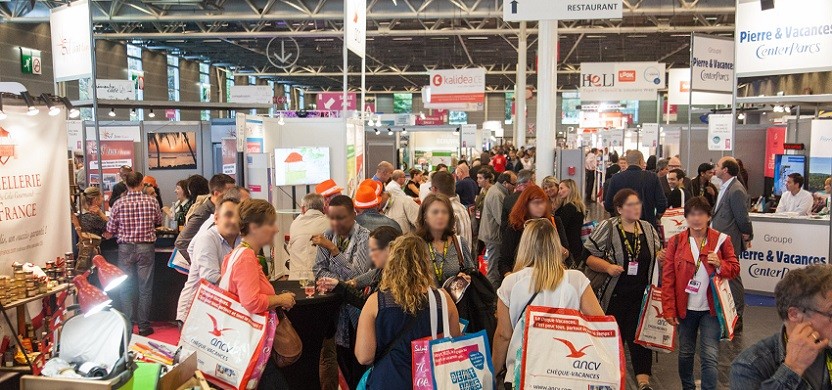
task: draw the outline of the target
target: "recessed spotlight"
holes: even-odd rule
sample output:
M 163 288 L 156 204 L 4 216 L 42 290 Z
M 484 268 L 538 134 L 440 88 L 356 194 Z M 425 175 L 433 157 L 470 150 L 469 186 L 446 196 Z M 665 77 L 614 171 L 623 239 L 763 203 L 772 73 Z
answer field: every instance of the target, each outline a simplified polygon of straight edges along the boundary
M 108 114 L 108 116 L 113 117 L 117 116 L 116 115 L 115 110 L 114 112 L 114 108 L 111 108 L 111 110 Z
M 375 135 L 380 135 L 380 132 L 377 127 L 376 129 L 375 127 L 374 131 Z
M 149 119 L 150 118 L 154 118 L 155 116 L 155 114 L 152 108 L 148 114 Z

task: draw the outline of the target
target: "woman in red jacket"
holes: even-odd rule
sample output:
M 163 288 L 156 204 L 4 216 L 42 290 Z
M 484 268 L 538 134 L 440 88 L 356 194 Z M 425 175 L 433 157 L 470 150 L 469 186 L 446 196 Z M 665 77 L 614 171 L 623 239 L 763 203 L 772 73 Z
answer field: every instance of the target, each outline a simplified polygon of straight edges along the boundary
M 689 229 L 670 238 L 666 252 L 662 274 L 662 289 L 663 317 L 671 324 L 678 325 L 679 337 L 679 359 L 678 366 L 683 389 L 695 389 L 693 369 L 697 335 L 700 339 L 702 347 L 700 354 L 702 376 L 701 381 L 701 389 L 716 389 L 718 374 L 718 350 L 721 331 L 714 307 L 714 299 L 710 285 L 712 276 L 717 275 L 724 280 L 736 277 L 739 271 L 739 264 L 729 237 L 708 227 L 711 217 L 711 206 L 703 196 L 690 199 L 683 208 Z

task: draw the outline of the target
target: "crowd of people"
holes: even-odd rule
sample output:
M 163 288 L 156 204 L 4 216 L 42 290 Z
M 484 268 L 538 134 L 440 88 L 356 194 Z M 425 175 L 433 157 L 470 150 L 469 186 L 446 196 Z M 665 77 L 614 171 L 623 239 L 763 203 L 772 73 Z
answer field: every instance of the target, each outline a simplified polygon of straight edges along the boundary
M 664 319 L 678 327 L 679 373 L 682 389 L 695 389 L 694 357 L 699 339 L 702 389 L 717 389 L 718 345 L 721 333 L 710 285 L 714 275 L 729 281 L 740 319 L 745 302 L 737 255 L 748 246 L 754 232 L 748 214 L 748 199 L 738 160 L 725 156 L 715 165 L 703 162 L 689 179 L 678 158 L 645 160 L 640 151 L 628 151 L 609 167 L 602 194 L 603 207 L 610 215 L 589 233 L 583 231 L 590 203 L 596 200 L 595 183 L 587 180 L 584 194 L 575 180 L 535 176 L 532 152 L 496 149 L 470 162 L 461 159 L 453 169 L 441 164 L 430 174 L 414 168 L 406 173 L 387 162 L 380 162 L 373 177 L 360 183 L 351 198 L 332 179 L 321 183 L 302 199 L 301 214 L 291 223 L 287 280 L 314 279 L 319 290 L 343 296 L 333 337 L 323 343 L 319 370 L 323 389 L 337 389 L 339 371 L 351 388 L 384 389 L 411 388 L 411 341 L 432 335 L 429 294 L 450 312 L 450 329 L 438 329 L 447 336 L 460 335 L 460 318 L 468 320 L 468 331 L 486 330 L 492 346 L 492 363 L 502 388 L 515 389 L 516 356 L 523 343 L 523 327 L 518 324 L 528 305 L 573 309 L 588 316 L 611 315 L 617 323 L 632 363 L 627 367 L 641 390 L 651 389 L 652 351 L 634 341 L 644 292 L 654 278 L 660 279 Z M 277 231 L 275 208 L 266 201 L 252 199 L 225 174 L 206 179 L 197 175 L 177 183 L 177 203 L 164 211 L 137 171 L 123 173 L 124 189 L 114 203 L 108 220 L 100 211 L 102 198 L 91 189 L 81 220 L 88 228 L 119 241 L 117 263 L 138 283 L 138 294 L 131 293 L 122 308 L 145 335 L 153 332 L 148 319 L 155 233 L 164 212 L 183 224 L 175 246 L 191 263 L 187 282 L 179 300 L 178 321 L 184 321 L 197 283 L 203 279 L 215 284 L 225 278 L 245 309 L 257 314 L 276 308 L 291 309 L 296 301 L 291 293 L 276 294 L 257 256 L 264 246 L 272 244 Z M 740 354 L 731 370 L 732 388 L 830 388 L 828 339 L 832 338 L 832 272 L 828 265 L 791 271 L 778 285 L 775 296 L 784 331 Z M 683 207 L 688 229 L 674 237 L 664 237 L 658 220 L 669 207 Z M 261 388 L 287 388 L 277 367 L 271 359 L 260 381 Z M 460 280 L 481 292 L 454 301 L 444 287 Z M 597 149 L 587 153 L 586 174 L 599 172 Z M 802 207 L 802 195 L 783 207 Z M 790 183 L 800 187 L 803 178 L 794 177 Z

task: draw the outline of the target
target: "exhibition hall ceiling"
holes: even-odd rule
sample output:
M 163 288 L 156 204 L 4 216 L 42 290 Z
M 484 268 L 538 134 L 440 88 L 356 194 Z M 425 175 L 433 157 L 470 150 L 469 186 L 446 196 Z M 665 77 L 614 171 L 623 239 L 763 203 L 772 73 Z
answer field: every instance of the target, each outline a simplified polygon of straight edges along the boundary
M 130 43 L 231 69 L 236 75 L 254 75 L 308 87 L 314 90 L 340 90 L 342 69 L 343 0 L 123 0 L 119 1 L 93 1 L 96 38 Z M 515 82 L 519 23 L 502 21 L 502 0 L 368 0 L 367 85 L 370 91 L 417 91 L 428 82 L 427 71 L 432 68 L 483 67 L 487 69 L 487 86 L 493 90 L 512 90 Z M 735 0 L 623 0 L 624 16 L 621 20 L 559 21 L 559 89 L 571 89 L 577 87 L 579 64 L 585 62 L 657 61 L 667 63 L 668 68 L 688 66 L 690 32 L 734 36 Z M 48 21 L 49 9 L 67 1 L 0 1 L 0 21 L 32 23 Z M 527 22 L 529 83 L 536 83 L 537 22 Z M 349 67 L 349 85 L 354 88 L 360 85 L 360 59 L 350 53 Z M 266 56 L 267 52 L 286 60 L 277 67 Z

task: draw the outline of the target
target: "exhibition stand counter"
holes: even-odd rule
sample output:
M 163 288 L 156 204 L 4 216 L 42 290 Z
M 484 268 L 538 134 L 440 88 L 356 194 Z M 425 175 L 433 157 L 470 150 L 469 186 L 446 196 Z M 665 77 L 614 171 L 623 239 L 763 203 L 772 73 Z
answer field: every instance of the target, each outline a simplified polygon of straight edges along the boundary
M 830 224 L 829 217 L 791 217 L 782 215 L 751 213 L 751 219 L 754 231 L 754 236 L 750 246 L 747 250 L 737 255 L 741 266 L 741 276 L 746 290 L 766 294 L 773 294 L 776 285 L 789 271 L 813 264 L 829 264 L 829 244 Z

